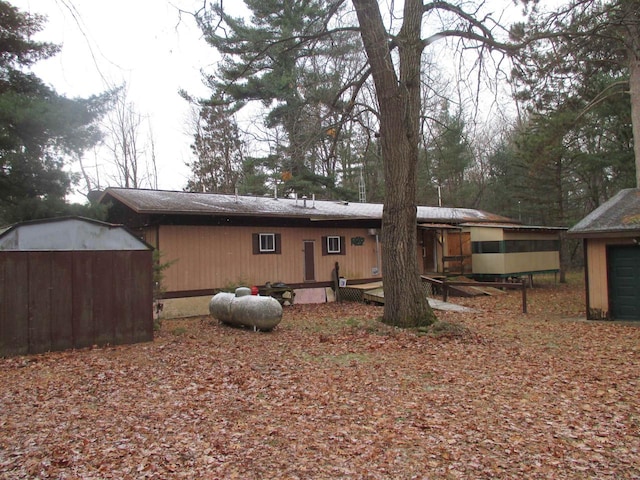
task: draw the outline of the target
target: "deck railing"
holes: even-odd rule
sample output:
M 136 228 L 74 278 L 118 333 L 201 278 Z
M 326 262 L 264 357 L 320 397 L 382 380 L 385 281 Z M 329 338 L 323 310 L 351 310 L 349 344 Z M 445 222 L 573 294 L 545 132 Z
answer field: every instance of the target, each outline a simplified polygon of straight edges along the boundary
M 442 280 L 429 277 L 421 276 L 423 282 L 431 283 L 431 285 L 440 287 L 442 291 L 443 301 L 447 302 L 449 294 L 450 287 L 460 286 L 483 287 L 487 287 L 511 289 L 520 289 L 522 293 L 522 309 L 523 313 L 527 313 L 527 301 L 526 282 L 475 282 L 451 281 L 446 278 Z

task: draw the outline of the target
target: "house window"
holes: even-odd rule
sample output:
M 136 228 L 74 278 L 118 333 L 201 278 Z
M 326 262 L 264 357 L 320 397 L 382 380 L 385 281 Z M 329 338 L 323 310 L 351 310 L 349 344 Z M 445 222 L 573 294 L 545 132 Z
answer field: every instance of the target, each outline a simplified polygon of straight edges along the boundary
M 323 255 L 346 255 L 345 246 L 345 237 L 341 236 L 327 236 L 322 238 Z
M 281 238 L 280 234 L 274 233 L 254 233 L 252 236 L 253 250 L 253 254 L 281 254 Z
M 327 250 L 328 254 L 339 254 L 341 250 L 340 246 L 340 237 L 336 236 L 330 236 L 328 237 L 327 238 Z
M 275 251 L 275 235 L 271 233 L 262 234 L 262 232 L 259 236 L 259 251 L 262 253 L 269 253 Z

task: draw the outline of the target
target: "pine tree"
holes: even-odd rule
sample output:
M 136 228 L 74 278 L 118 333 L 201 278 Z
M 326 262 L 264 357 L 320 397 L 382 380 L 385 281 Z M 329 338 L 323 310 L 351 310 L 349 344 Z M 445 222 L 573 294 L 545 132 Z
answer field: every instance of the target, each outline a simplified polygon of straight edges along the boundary
M 5 1 L 0 0 L 0 223 L 64 214 L 67 208 L 64 198 L 69 190 L 72 179 L 63 169 L 66 156 L 73 153 L 77 154 L 96 142 L 100 135 L 95 122 L 104 113 L 109 98 L 107 94 L 86 99 L 69 99 L 58 94 L 27 69 L 35 62 L 49 57 L 57 52 L 57 47 L 51 44 L 31 40 L 32 35 L 42 28 L 43 17 L 23 13 Z
M 252 102 L 260 102 L 267 110 L 264 122 L 266 127 L 277 132 L 278 142 L 272 150 L 280 159 L 279 171 L 287 191 L 307 194 L 323 192 L 331 197 L 336 187 L 339 142 L 346 141 L 341 133 L 341 119 L 351 109 L 341 99 L 345 71 L 350 69 L 343 65 L 355 50 L 351 39 L 357 39 L 355 32 L 338 32 L 326 37 L 326 21 L 336 10 L 336 3 L 328 0 L 246 0 L 245 4 L 251 13 L 250 22 L 229 16 L 219 4 L 202 12 L 199 19 L 207 40 L 223 57 L 216 75 L 208 78 L 214 92 L 221 92 L 232 103 L 234 111 Z
M 197 159 L 187 164 L 191 170 L 191 177 L 188 181 L 186 190 L 195 192 L 228 193 L 234 193 L 241 175 L 243 166 L 243 145 L 237 124 L 234 119 L 232 113 L 226 109 L 223 101 L 212 101 L 199 106 L 198 117 L 196 121 L 196 130 L 191 148 Z

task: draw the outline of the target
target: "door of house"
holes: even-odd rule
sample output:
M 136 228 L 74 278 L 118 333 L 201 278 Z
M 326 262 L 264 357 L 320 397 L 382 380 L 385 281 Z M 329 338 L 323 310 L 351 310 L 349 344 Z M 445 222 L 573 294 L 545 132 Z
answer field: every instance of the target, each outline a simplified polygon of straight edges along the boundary
M 447 263 L 445 266 L 445 271 L 451 271 L 462 274 L 463 273 L 467 273 L 472 271 L 471 264 L 471 240 L 469 232 L 449 232 L 447 235 L 447 248 L 448 252 L 445 258 Z
M 433 230 L 425 230 L 422 231 L 422 252 L 423 268 L 421 273 L 425 274 L 437 272 L 437 267 L 436 232 Z
M 315 243 L 314 241 L 306 241 L 306 239 L 303 243 L 304 261 L 304 281 L 315 281 L 315 257 L 314 253 Z
M 640 320 L 640 247 L 634 246 L 616 246 L 608 248 L 609 282 L 609 296 L 610 312 L 612 317 L 617 320 Z

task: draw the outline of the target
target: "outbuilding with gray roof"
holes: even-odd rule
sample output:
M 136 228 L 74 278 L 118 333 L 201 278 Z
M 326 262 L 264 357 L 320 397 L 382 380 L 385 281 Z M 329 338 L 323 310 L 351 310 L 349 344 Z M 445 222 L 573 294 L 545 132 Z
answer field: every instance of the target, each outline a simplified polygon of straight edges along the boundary
M 568 231 L 568 236 L 583 239 L 585 258 L 585 274 L 587 319 L 640 320 L 640 189 L 631 188 L 622 190 L 584 218 Z

